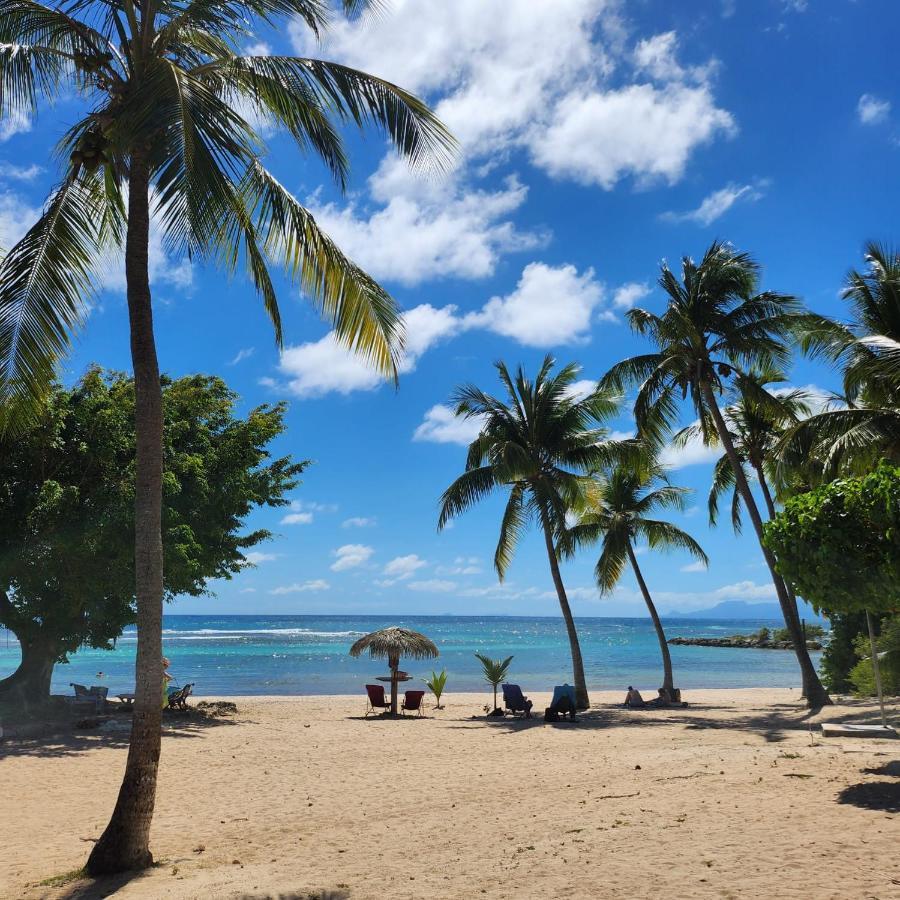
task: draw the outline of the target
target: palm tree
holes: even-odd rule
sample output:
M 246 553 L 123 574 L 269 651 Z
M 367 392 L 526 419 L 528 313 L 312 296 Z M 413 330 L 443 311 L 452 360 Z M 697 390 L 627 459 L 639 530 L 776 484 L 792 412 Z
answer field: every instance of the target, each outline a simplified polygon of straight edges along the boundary
M 842 295 L 850 304 L 851 320 L 844 324 L 816 316 L 802 331 L 802 345 L 807 352 L 826 357 L 843 368 L 843 401 L 799 423 L 786 434 L 779 448 L 783 466 L 801 470 L 810 458 L 821 464 L 823 477 L 828 481 L 840 474 L 865 474 L 882 458 L 900 462 L 900 253 L 870 241 L 865 250 L 868 269 L 862 273 L 851 269 Z
M 598 587 L 603 594 L 611 592 L 619 581 L 626 564 L 630 564 L 651 617 L 657 635 L 663 662 L 664 675 L 662 691 L 669 700 L 673 699 L 675 690 L 671 658 L 664 630 L 638 562 L 635 547 L 636 540 L 642 540 L 652 549 L 678 549 L 686 551 L 705 564 L 709 562 L 700 545 L 688 534 L 671 523 L 649 517 L 654 511 L 668 509 L 683 510 L 689 489 L 671 485 L 659 465 L 652 461 L 637 464 L 633 461 L 606 469 L 597 479 L 587 495 L 587 501 L 576 524 L 568 531 L 564 544 L 567 552 L 572 553 L 577 547 L 601 542 L 602 548 L 595 570 Z
M 318 34 L 328 25 L 328 5 L 318 0 L 243 0 L 239 3 L 208 0 L 104 0 L 49 6 L 35 0 L 0 0 L 0 115 L 33 115 L 41 99 L 76 90 L 91 110 L 62 137 L 63 173 L 38 220 L 9 252 L 0 266 L 0 404 L 39 396 L 82 319 L 98 262 L 123 245 L 136 399 L 137 450 L 135 516 L 137 625 L 136 704 L 126 771 L 112 819 L 89 857 L 91 874 L 142 868 L 153 862 L 148 841 L 160 751 L 162 567 L 160 524 L 162 469 L 162 407 L 148 267 L 151 217 L 171 250 L 232 270 L 245 266 L 273 324 L 277 345 L 282 345 L 281 321 L 269 265 L 281 265 L 332 325 L 338 338 L 387 376 L 394 376 L 403 333 L 393 298 L 341 253 L 318 227 L 310 214 L 260 163 L 266 147 L 249 120 L 257 117 L 288 132 L 300 148 L 320 157 L 343 188 L 349 163 L 338 125 L 376 123 L 413 164 L 444 164 L 453 142 L 425 105 L 403 90 L 379 78 L 331 62 L 283 56 L 242 56 L 239 47 L 250 38 L 254 20 L 272 26 L 281 16 L 294 15 Z M 366 0 L 342 0 L 348 14 L 366 7 Z
M 569 639 L 578 709 L 588 709 L 589 703 L 578 636 L 560 571 L 556 543 L 565 533 L 567 512 L 578 505 L 587 474 L 613 458 L 619 445 L 605 440 L 606 430 L 598 426 L 618 409 L 617 399 L 608 392 L 596 389 L 583 398 L 574 395 L 572 389 L 580 369 L 571 363 L 552 375 L 554 360 L 547 355 L 534 381 L 530 381 L 520 366 L 514 380 L 503 362 L 495 364 L 508 397 L 502 401 L 471 385 L 460 388 L 455 395 L 457 415 L 483 422 L 481 430 L 469 447 L 465 471 L 442 495 L 438 529 L 442 529 L 449 520 L 497 490 L 509 490 L 493 564 L 501 581 L 504 577 L 520 537 L 529 522 L 536 522 L 542 530 L 552 576 Z
M 657 445 L 666 438 L 678 413 L 678 400 L 689 395 L 705 442 L 719 441 L 724 449 L 735 477 L 735 483 L 756 533 L 772 579 L 801 670 L 804 694 L 811 707 L 831 702 L 819 680 L 803 640 L 799 617 L 783 582 L 775 569 L 775 559 L 763 544 L 762 519 L 737 450 L 717 399 L 735 378 L 785 363 L 790 358 L 789 340 L 797 326 L 801 308 L 794 298 L 772 292 L 757 293 L 759 267 L 750 256 L 716 241 L 708 249 L 699 264 L 687 257 L 683 258 L 681 280 L 663 263 L 659 283 L 668 296 L 668 307 L 661 316 L 636 307 L 627 314 L 634 330 L 651 338 L 658 350 L 617 363 L 600 383 L 618 392 L 633 384 L 640 384 L 634 408 L 639 434 Z
M 482 672 L 485 681 L 493 687 L 493 712 L 498 711 L 497 700 L 497 689 L 500 684 L 505 681 L 513 656 L 510 656 L 503 660 L 499 659 L 495 660 L 485 655 L 476 652 L 475 654 L 482 666 Z

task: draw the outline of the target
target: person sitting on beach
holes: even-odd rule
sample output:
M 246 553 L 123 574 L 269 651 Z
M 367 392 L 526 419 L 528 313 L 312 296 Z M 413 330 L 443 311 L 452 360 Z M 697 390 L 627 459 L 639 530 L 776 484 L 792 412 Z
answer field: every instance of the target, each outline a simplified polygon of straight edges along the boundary
M 628 708 L 641 708 L 646 706 L 646 703 L 638 690 L 632 686 L 628 686 L 627 694 L 625 699 L 624 706 Z

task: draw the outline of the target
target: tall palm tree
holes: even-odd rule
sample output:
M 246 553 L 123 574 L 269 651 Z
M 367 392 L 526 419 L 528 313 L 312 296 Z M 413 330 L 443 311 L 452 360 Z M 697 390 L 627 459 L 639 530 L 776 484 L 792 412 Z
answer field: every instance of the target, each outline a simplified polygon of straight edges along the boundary
M 679 400 L 689 395 L 706 443 L 718 440 L 724 449 L 735 477 L 735 483 L 757 536 L 772 579 L 801 670 L 804 694 L 811 707 L 830 702 L 805 647 L 799 617 L 783 582 L 776 571 L 774 557 L 763 544 L 762 517 L 718 401 L 736 376 L 744 376 L 754 369 L 768 369 L 784 363 L 790 358 L 789 342 L 802 311 L 796 299 L 772 292 L 757 293 L 759 268 L 749 255 L 719 242 L 712 243 L 699 263 L 685 256 L 680 279 L 663 263 L 659 284 L 667 294 L 668 306 L 661 316 L 636 307 L 627 314 L 633 329 L 654 341 L 658 350 L 616 363 L 600 384 L 619 392 L 633 384 L 640 384 L 634 408 L 639 434 L 657 444 L 666 438 L 678 414 Z
M 882 458 L 900 462 L 900 252 L 870 241 L 864 250 L 868 268 L 863 272 L 850 270 L 842 296 L 850 303 L 851 321 L 842 323 L 818 317 L 802 330 L 802 346 L 810 354 L 824 356 L 843 368 L 843 402 L 801 422 L 789 430 L 779 448 L 783 464 L 788 468 L 801 468 L 811 458 L 821 464 L 823 477 L 828 480 L 840 474 L 863 474 Z
M 632 461 L 611 467 L 601 473 L 587 493 L 585 505 L 576 524 L 567 532 L 564 545 L 569 554 L 581 546 L 601 542 L 602 549 L 595 569 L 596 580 L 601 593 L 610 593 L 619 581 L 626 564 L 630 564 L 651 617 L 658 638 L 664 671 L 662 691 L 669 700 L 673 699 L 675 689 L 671 658 L 663 627 L 637 559 L 634 542 L 641 540 L 652 549 L 678 549 L 686 551 L 705 564 L 709 562 L 700 545 L 687 533 L 671 523 L 648 517 L 656 511 L 668 509 L 683 510 L 689 489 L 671 485 L 657 463 L 648 460 L 642 464 Z
M 493 562 L 500 580 L 504 578 L 521 535 L 529 523 L 536 523 L 542 530 L 550 569 L 569 639 L 578 709 L 588 709 L 589 703 L 578 636 L 560 571 L 556 544 L 565 534 L 567 513 L 578 506 L 588 473 L 614 458 L 619 444 L 605 440 L 607 433 L 600 425 L 618 410 L 617 399 L 607 391 L 596 389 L 583 398 L 572 394 L 579 368 L 571 363 L 553 374 L 554 360 L 547 355 L 535 379 L 530 381 L 520 366 L 514 379 L 503 362 L 495 364 L 507 396 L 502 401 L 471 385 L 460 388 L 455 395 L 457 415 L 482 421 L 481 431 L 469 446 L 465 472 L 442 494 L 438 528 L 442 529 L 450 520 L 497 490 L 509 491 Z
M 256 24 L 270 26 L 290 14 L 319 34 L 328 26 L 329 6 L 324 0 L 72 0 L 52 6 L 33 0 L 0 0 L 0 115 L 33 115 L 41 101 L 75 89 L 86 101 L 90 112 L 69 128 L 61 140 L 62 175 L 38 220 L 9 252 L 0 266 L 0 401 L 38 396 L 82 319 L 98 262 L 123 246 L 135 387 L 137 448 L 135 518 L 137 623 L 136 704 L 126 771 L 112 819 L 89 857 L 88 870 L 96 874 L 150 865 L 149 837 L 160 749 L 162 562 L 160 527 L 162 468 L 162 409 L 148 265 L 151 216 L 170 250 L 232 270 L 244 265 L 273 324 L 277 345 L 282 345 L 281 322 L 269 265 L 282 266 L 332 325 L 339 339 L 388 376 L 394 376 L 403 334 L 395 301 L 321 233 L 309 212 L 261 165 L 265 146 L 251 119 L 263 120 L 290 134 L 300 150 L 321 157 L 341 188 L 347 183 L 348 159 L 338 126 L 377 124 L 413 164 L 443 164 L 453 142 L 424 104 L 392 83 L 332 62 L 283 56 L 243 56 L 240 49 Z M 342 0 L 348 14 L 366 7 L 366 0 Z

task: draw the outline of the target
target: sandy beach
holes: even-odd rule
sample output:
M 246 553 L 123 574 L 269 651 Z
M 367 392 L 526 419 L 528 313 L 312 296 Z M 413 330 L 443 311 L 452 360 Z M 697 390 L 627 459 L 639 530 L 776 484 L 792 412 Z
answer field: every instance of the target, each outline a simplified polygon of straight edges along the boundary
M 238 713 L 211 723 L 170 720 L 165 730 L 158 802 L 151 845 L 159 865 L 140 876 L 102 883 L 40 883 L 81 866 L 110 814 L 124 765 L 126 736 L 84 734 L 0 746 L 0 792 L 4 810 L 0 832 L 0 897 L 243 898 L 544 898 L 898 898 L 900 888 L 900 742 L 821 738 L 818 721 L 875 721 L 875 704 L 850 700 L 813 717 L 802 708 L 797 690 L 690 691 L 688 709 L 627 711 L 615 706 L 620 694 L 594 694 L 594 708 L 576 725 L 482 718 L 488 694 L 448 694 L 445 709 L 406 721 L 365 720 L 363 697 L 235 697 Z M 550 698 L 537 693 L 535 707 L 542 708 Z

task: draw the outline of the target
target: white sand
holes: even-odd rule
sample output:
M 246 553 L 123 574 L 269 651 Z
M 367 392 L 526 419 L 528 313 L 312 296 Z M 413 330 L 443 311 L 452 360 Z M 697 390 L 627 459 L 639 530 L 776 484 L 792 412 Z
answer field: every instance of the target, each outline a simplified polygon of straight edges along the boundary
M 628 712 L 614 706 L 620 695 L 594 695 L 595 709 L 576 726 L 477 718 L 488 695 L 447 695 L 445 709 L 418 721 L 363 720 L 363 697 L 236 698 L 239 715 L 217 726 L 175 725 L 166 730 L 152 845 L 159 866 L 118 886 L 116 897 L 169 898 L 444 898 L 900 898 L 900 741 L 824 739 L 810 726 L 823 719 L 875 721 L 874 704 L 851 702 L 810 718 L 794 690 L 688 691 L 689 709 Z M 100 897 L 113 885 L 42 887 L 37 882 L 81 866 L 113 807 L 126 755 L 122 737 L 81 736 L 54 742 L 0 747 L 0 897 Z M 536 709 L 550 699 L 536 694 Z

